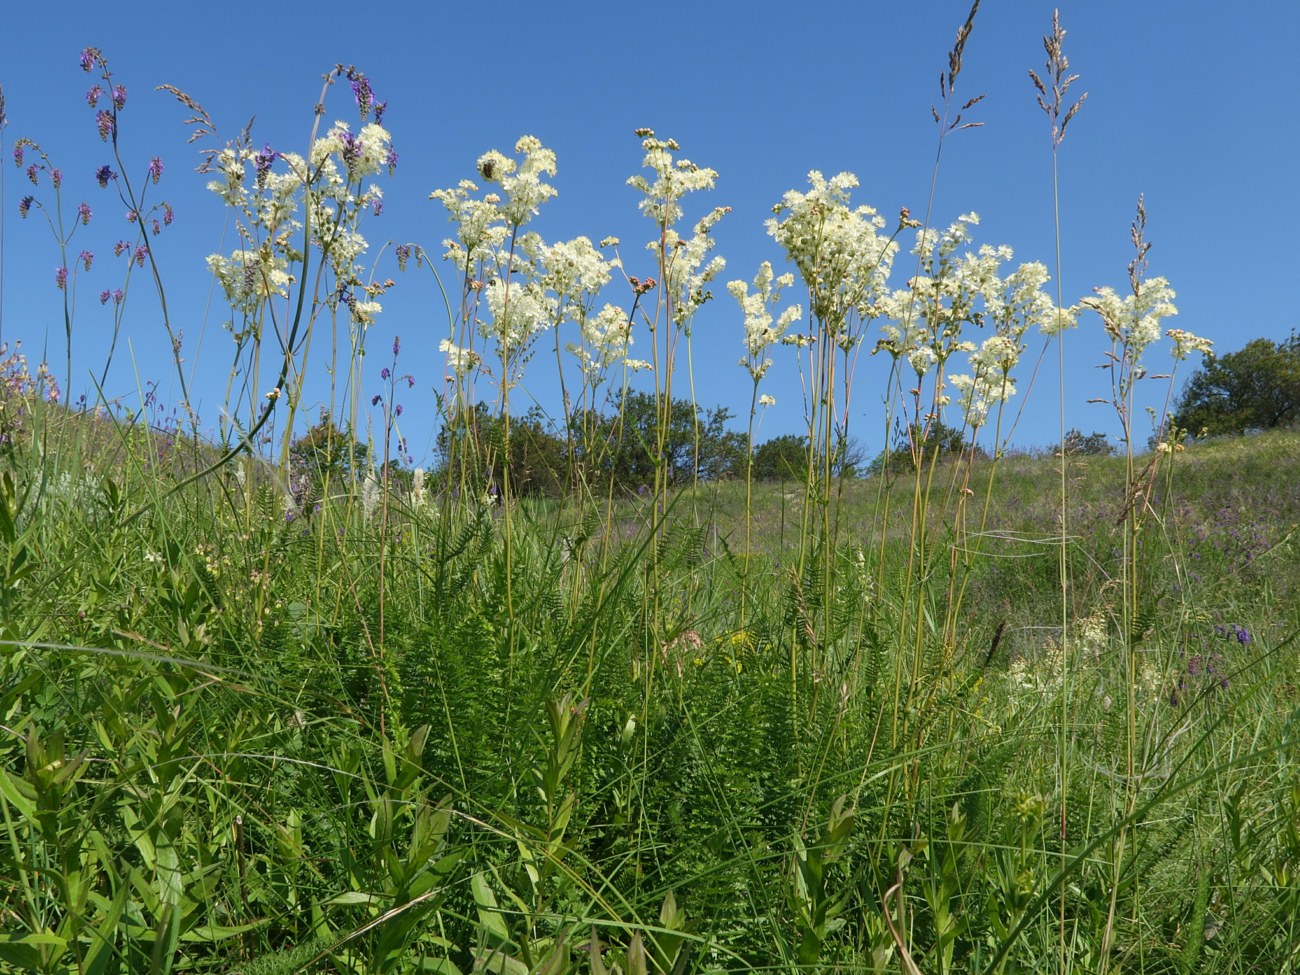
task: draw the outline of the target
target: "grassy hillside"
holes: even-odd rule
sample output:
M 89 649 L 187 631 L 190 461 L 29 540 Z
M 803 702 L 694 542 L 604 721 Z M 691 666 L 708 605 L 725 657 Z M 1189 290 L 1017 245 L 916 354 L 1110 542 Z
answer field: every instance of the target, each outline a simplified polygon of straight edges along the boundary
M 294 508 L 277 481 L 225 469 L 175 492 L 167 490 L 194 467 L 142 429 L 73 422 L 38 407 L 0 459 L 0 928 L 0 971 L 672 972 L 745 968 L 1036 972 L 1047 958 L 1092 971 L 1103 957 L 1131 972 L 1288 971 L 1300 960 L 1300 753 L 1296 662 L 1300 440 L 1294 432 L 1206 443 L 1179 455 L 1142 504 L 1139 549 L 1126 549 L 1123 458 L 1068 458 L 1064 557 L 1069 579 L 1062 625 L 1059 459 L 1018 457 L 973 468 L 937 467 L 917 530 L 915 477 L 847 482 L 812 516 L 833 522 L 829 542 L 809 542 L 804 485 L 757 485 L 749 504 L 749 552 L 744 485 L 709 485 L 677 497 L 658 525 L 649 502 L 491 505 L 441 490 L 387 492 L 336 483 L 319 511 Z

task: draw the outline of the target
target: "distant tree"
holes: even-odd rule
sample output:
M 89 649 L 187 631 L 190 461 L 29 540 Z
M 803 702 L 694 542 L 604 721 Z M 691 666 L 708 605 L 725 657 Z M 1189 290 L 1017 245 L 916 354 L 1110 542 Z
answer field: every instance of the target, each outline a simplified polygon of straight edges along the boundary
M 296 503 L 304 510 L 323 499 L 327 492 L 334 494 L 348 490 L 354 478 L 364 476 L 370 462 L 368 446 L 355 438 L 351 431 L 338 426 L 328 412 L 322 411 L 318 421 L 291 444 L 289 452 L 290 466 L 290 491 Z
M 512 417 L 509 427 L 509 452 L 506 451 L 506 425 L 502 416 L 493 414 L 488 404 L 480 402 L 462 416 L 445 420 L 437 436 L 437 448 L 454 473 L 453 482 L 458 482 L 463 474 L 467 485 L 473 491 L 500 491 L 508 470 L 510 491 L 515 496 L 560 496 L 564 491 L 569 463 L 567 442 L 556 434 L 543 411 L 535 406 L 522 416 Z
M 621 413 L 609 416 L 582 414 L 574 418 L 575 428 L 593 431 L 587 442 L 591 445 L 581 461 L 587 476 L 599 479 L 612 478 L 617 486 L 631 491 L 654 481 L 659 449 L 660 407 L 652 393 L 630 392 L 623 403 Z M 723 406 L 704 410 L 688 400 L 673 399 L 667 412 L 666 433 L 662 447 L 662 458 L 670 484 L 683 484 L 697 474 L 702 480 L 717 480 L 744 474 L 745 436 L 726 427 L 733 414 Z
M 1289 338 L 1279 343 L 1262 338 L 1251 341 L 1241 350 L 1223 355 L 1198 370 L 1189 379 L 1175 405 L 1173 421 L 1176 428 L 1188 431 L 1192 436 L 1237 433 L 1283 426 L 1300 421 L 1300 336 L 1293 332 Z
M 921 467 L 928 465 L 937 453 L 940 458 L 957 458 L 968 449 L 964 431 L 936 419 L 927 424 L 914 423 L 910 427 L 899 424 L 895 428 L 893 444 L 887 455 L 884 450 L 873 459 L 867 470 L 871 474 L 886 472 L 897 473 L 915 470 L 918 462 Z M 981 448 L 975 447 L 975 456 L 986 456 Z
M 1101 432 L 1084 435 L 1078 428 L 1073 428 L 1066 433 L 1063 444 L 1062 452 L 1067 455 L 1108 456 L 1112 454 L 1114 449 L 1106 434 Z
M 808 464 L 808 437 L 794 434 L 784 434 L 768 440 L 755 447 L 753 462 L 753 479 L 762 481 L 781 480 L 805 481 Z

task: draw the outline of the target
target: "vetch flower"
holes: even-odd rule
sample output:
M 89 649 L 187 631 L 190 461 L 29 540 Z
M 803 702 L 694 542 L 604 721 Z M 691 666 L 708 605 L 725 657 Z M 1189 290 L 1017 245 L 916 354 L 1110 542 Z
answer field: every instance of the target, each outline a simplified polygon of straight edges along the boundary
M 149 176 L 154 184 L 158 183 L 164 171 L 164 167 L 160 157 L 155 156 L 151 160 L 148 169 Z
M 78 207 L 78 218 L 83 225 L 88 225 L 92 216 L 92 211 L 88 204 L 81 202 Z
M 59 290 L 63 290 L 65 289 L 68 276 L 68 268 L 61 266 L 56 269 L 56 285 Z
M 108 165 L 104 165 L 96 171 L 96 178 L 101 188 L 107 188 L 109 181 L 117 179 L 117 175 Z

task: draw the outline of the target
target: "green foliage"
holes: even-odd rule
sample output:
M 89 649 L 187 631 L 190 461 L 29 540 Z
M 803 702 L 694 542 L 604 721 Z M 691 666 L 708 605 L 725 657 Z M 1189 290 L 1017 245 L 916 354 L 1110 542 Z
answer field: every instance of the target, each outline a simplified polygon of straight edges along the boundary
M 1115 451 L 1106 434 L 1102 432 L 1095 432 L 1086 435 L 1076 428 L 1072 428 L 1066 433 L 1062 447 L 1062 452 L 1067 455 L 1088 456 L 1109 456 Z
M 662 462 L 669 484 L 682 485 L 696 477 L 708 481 L 744 475 L 745 435 L 726 429 L 732 413 L 724 407 L 704 409 L 685 399 L 662 400 L 650 393 L 628 392 L 615 415 L 579 417 L 574 421 L 595 431 L 592 453 L 582 459 L 592 483 L 607 483 L 610 478 L 621 489 L 633 491 L 646 484 L 654 485 L 656 464 Z M 660 444 L 661 417 L 668 422 L 662 424 L 663 440 Z
M 809 449 L 807 437 L 793 434 L 786 434 L 767 440 L 755 447 L 752 474 L 753 478 L 758 481 L 781 480 L 803 482 L 806 478 L 808 466 Z
M 1187 382 L 1174 408 L 1173 425 L 1193 436 L 1243 433 L 1285 426 L 1300 420 L 1300 337 L 1293 333 L 1288 339 L 1276 343 L 1262 338 L 1253 340 L 1240 350 L 1222 355 L 1197 370 Z

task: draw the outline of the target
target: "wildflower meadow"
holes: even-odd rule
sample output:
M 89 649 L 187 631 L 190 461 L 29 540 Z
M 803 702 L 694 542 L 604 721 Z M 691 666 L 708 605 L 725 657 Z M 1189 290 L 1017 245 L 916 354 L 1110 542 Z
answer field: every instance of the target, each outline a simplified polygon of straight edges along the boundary
M 854 173 L 818 171 L 772 199 L 762 262 L 732 267 L 718 245 L 720 175 L 664 130 L 628 132 L 628 197 L 644 235 L 542 237 L 564 160 L 532 133 L 503 148 L 464 147 L 459 181 L 427 188 L 428 238 L 384 241 L 385 192 L 404 179 L 398 110 L 361 66 L 329 67 L 301 146 L 272 145 L 209 114 L 199 94 L 164 84 L 199 155 L 199 176 L 131 142 L 134 65 L 89 46 L 65 66 L 85 74 L 84 123 L 106 160 L 93 174 L 65 169 L 38 132 L 6 134 L 5 247 L 43 248 L 55 265 L 49 281 L 5 281 L 57 295 L 56 355 L 15 339 L 0 347 L 0 973 L 154 972 L 685 975 L 689 972 L 1120 973 L 1300 971 L 1299 439 L 1295 428 L 1212 438 L 1179 424 L 1179 390 L 1216 354 L 1212 342 L 1175 325 L 1178 267 L 1161 264 L 1138 188 L 1112 277 L 1085 294 L 1062 293 L 1060 261 L 1072 227 L 1048 210 L 1056 254 L 1022 256 L 984 230 L 979 214 L 882 205 Z M 1058 14 L 1026 57 L 1025 112 L 1037 112 L 1059 203 L 1071 190 L 1056 168 L 1091 110 Z M 223 216 L 205 263 L 219 330 L 197 342 L 187 309 L 202 298 L 168 283 L 166 252 L 179 227 L 172 185 L 198 177 Z M 932 111 L 937 181 L 945 151 L 980 123 L 984 97 L 964 85 L 979 1 L 956 27 Z M 168 365 L 125 398 L 108 390 L 134 351 L 143 314 Z M 703 307 L 726 306 L 734 337 L 725 363 L 693 352 Z M 1119 442 L 1082 433 L 1093 414 L 1038 377 L 1045 359 L 1105 411 Z M 430 296 L 424 321 L 376 339 L 391 293 L 417 287 Z M 73 368 L 88 306 L 99 315 L 103 363 Z M 1030 449 L 1015 434 L 1026 410 L 1051 415 L 1052 444 Z M 744 400 L 717 405 L 713 374 L 725 370 L 744 380 Z M 126 213 L 107 252 L 86 242 L 111 209 Z M 1083 364 L 1072 341 L 1102 335 L 1104 354 Z M 773 366 L 796 376 L 801 398 L 774 392 Z M 883 385 L 861 385 L 866 360 L 888 371 Z M 432 387 L 431 411 L 410 408 L 416 388 Z

